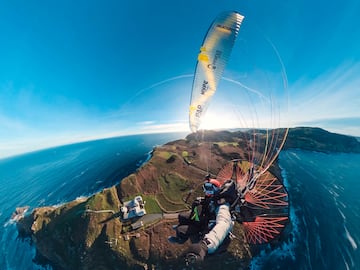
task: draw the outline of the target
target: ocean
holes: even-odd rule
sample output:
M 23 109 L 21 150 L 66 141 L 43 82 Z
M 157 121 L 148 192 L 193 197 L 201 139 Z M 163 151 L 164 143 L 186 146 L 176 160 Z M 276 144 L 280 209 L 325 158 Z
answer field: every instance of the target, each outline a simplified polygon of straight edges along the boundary
M 28 240 L 24 241 L 18 238 L 16 226 L 10 218 L 16 207 L 30 205 L 29 212 L 35 207 L 51 205 L 59 205 L 82 196 L 88 196 L 108 187 L 115 185 L 122 179 L 133 172 L 150 158 L 153 147 L 171 141 L 185 137 L 186 133 L 156 134 L 127 136 L 81 143 L 63 146 L 4 159 L 0 159 L 0 269 L 30 269 L 43 269 L 34 263 L 35 250 Z
M 360 154 L 352 154 L 338 153 L 329 154 L 297 150 L 284 151 L 280 154 L 279 163 L 282 169 L 283 178 L 289 194 L 290 208 L 290 223 L 286 231 L 286 239 L 275 247 L 270 245 L 263 246 L 261 253 L 252 260 L 251 269 L 332 269 L 336 270 L 349 269 L 360 269 L 360 174 Z
M 290 223 L 283 238 L 277 245 L 263 245 L 258 255 L 254 257 L 250 266 L 251 269 L 360 269 L 360 199 L 358 195 L 360 191 L 360 154 L 327 154 L 297 150 L 288 150 L 281 153 L 279 160 L 285 183 L 289 193 L 290 207 Z M 14 269 L 52 269 L 48 267 L 42 267 L 34 263 L 35 250 L 29 239 L 23 240 L 18 237 L 15 223 L 11 219 L 11 215 L 17 206 L 30 205 L 29 211 L 36 207 L 48 205 L 58 205 L 82 196 L 87 196 L 118 183 L 124 177 L 133 172 L 142 164 L 147 161 L 154 146 L 163 144 L 176 139 L 184 138 L 185 134 L 172 133 L 170 134 L 159 134 L 128 136 L 94 141 L 58 147 L 0 160 L 0 268 L 5 270 Z

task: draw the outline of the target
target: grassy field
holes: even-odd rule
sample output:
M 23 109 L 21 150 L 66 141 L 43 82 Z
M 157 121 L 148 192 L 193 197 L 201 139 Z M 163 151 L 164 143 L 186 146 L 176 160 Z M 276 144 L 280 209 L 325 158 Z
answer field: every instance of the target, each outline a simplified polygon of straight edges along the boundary
M 183 198 L 188 192 L 190 188 L 190 187 L 187 181 L 180 176 L 179 175 L 170 173 L 164 176 L 163 176 L 159 179 L 163 194 L 170 201 L 177 203 L 181 203 L 183 202 Z
M 165 151 L 160 151 L 156 152 L 156 155 L 166 160 L 170 158 L 174 153 L 169 152 Z
M 147 214 L 151 214 L 162 213 L 162 211 L 155 198 L 155 196 L 151 195 L 142 195 L 143 199 L 146 203 L 145 204 L 145 209 Z
M 181 211 L 187 209 L 187 205 L 183 202 L 174 203 L 174 202 L 169 201 L 169 199 L 162 194 L 158 194 L 157 193 L 156 198 L 161 206 L 164 210 L 170 212 Z

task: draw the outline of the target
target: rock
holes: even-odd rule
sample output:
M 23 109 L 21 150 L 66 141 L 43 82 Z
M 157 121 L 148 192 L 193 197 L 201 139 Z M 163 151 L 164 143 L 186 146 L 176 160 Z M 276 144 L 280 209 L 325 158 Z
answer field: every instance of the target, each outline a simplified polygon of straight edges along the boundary
M 11 217 L 12 220 L 17 222 L 18 221 L 22 218 L 23 218 L 25 214 L 29 208 L 29 206 L 24 206 L 22 207 L 17 207 Z

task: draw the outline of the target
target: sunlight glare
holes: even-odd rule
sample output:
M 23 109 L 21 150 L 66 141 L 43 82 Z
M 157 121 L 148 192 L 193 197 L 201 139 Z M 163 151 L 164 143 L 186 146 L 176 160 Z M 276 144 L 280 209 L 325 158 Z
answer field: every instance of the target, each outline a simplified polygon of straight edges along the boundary
M 203 121 L 200 127 L 202 129 L 212 130 L 221 129 L 225 129 L 238 128 L 239 126 L 239 121 L 234 118 L 234 116 L 228 113 L 217 113 L 213 111 L 208 111 L 206 115 L 204 116 Z

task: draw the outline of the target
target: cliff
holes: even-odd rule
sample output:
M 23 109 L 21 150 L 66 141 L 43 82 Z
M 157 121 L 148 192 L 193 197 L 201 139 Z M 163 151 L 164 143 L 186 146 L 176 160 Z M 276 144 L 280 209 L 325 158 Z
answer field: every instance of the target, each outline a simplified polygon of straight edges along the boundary
M 333 152 L 356 153 L 360 153 L 360 143 L 355 137 L 333 133 L 332 133 L 320 128 L 299 127 L 290 129 L 288 135 L 286 142 L 283 149 L 287 149 L 296 148 L 304 150 L 323 152 L 328 153 Z
M 201 194 L 201 187 L 205 172 L 200 168 L 206 168 L 211 155 L 211 172 L 214 176 L 225 163 L 234 158 L 245 158 L 241 132 L 219 132 L 207 131 L 201 141 L 193 133 L 185 139 L 168 143 L 154 149 L 151 159 L 134 173 L 123 179 L 116 185 L 91 196 L 70 202 L 58 207 L 43 207 L 35 209 L 31 214 L 21 218 L 17 225 L 20 236 L 31 237 L 36 247 L 38 263 L 49 263 L 56 269 L 145 269 L 152 267 L 159 269 L 184 269 L 183 252 L 191 244 L 190 240 L 181 245 L 169 243 L 166 238 L 175 234 L 171 226 L 177 223 L 176 213 L 188 209 L 191 202 Z M 308 150 L 323 151 L 331 149 L 338 151 L 360 150 L 360 142 L 354 143 L 351 137 L 332 134 L 319 129 L 299 128 L 290 130 L 285 148 L 300 148 Z M 202 266 L 217 270 L 226 263 L 228 269 L 237 269 L 247 266 L 251 258 L 251 249 L 244 239 L 244 233 L 241 226 L 236 223 L 234 230 L 237 238 L 230 242 L 226 252 L 212 256 L 208 256 Z M 120 209 L 125 202 L 135 197 L 140 194 L 145 201 L 146 215 L 130 221 L 122 220 Z M 279 169 L 275 163 L 269 170 L 279 178 Z M 131 227 L 135 223 L 143 225 L 138 230 Z M 212 145 L 211 150 L 208 141 Z

